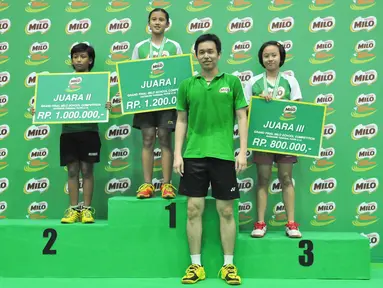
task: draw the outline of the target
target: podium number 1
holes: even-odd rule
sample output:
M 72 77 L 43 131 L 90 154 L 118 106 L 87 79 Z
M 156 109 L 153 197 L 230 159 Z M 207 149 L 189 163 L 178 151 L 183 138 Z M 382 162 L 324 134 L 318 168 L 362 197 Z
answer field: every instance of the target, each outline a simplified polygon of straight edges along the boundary
M 57 232 L 55 229 L 49 228 L 44 230 L 43 235 L 44 238 L 48 238 L 49 236 L 49 239 L 42 252 L 43 255 L 55 255 L 57 254 L 57 250 L 51 250 L 51 249 L 57 238 Z
M 176 228 L 176 203 L 174 202 L 165 207 L 166 208 L 164 209 L 169 211 L 169 228 Z
M 299 248 L 305 248 L 305 250 L 303 250 L 304 255 L 301 255 L 298 257 L 300 265 L 303 266 L 307 267 L 312 265 L 314 261 L 314 255 L 312 251 L 313 251 L 314 247 L 313 242 L 309 240 L 301 240 L 299 243 Z

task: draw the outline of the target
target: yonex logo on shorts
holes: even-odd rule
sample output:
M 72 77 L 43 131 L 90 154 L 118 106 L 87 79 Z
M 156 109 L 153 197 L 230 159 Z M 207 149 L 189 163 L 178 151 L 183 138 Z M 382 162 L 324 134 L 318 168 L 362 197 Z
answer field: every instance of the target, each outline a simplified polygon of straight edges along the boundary
M 98 155 L 97 151 L 96 153 L 89 153 L 88 156 L 97 156 Z

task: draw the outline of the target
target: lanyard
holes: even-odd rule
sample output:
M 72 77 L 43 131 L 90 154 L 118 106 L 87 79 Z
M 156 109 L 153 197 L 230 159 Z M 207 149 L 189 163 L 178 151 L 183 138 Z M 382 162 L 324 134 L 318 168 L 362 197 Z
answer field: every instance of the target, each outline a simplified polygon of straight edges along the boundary
M 276 80 L 275 83 L 272 97 L 273 99 L 276 98 L 278 91 L 279 84 L 280 80 L 280 72 L 279 72 Z M 267 95 L 268 90 L 267 77 L 266 72 L 265 71 L 263 76 L 264 80 L 264 88 Z
M 163 49 L 166 41 L 167 40 L 166 37 L 164 37 L 161 44 L 158 54 L 157 58 L 162 56 Z M 153 58 L 153 48 L 152 39 L 150 39 L 150 50 L 149 57 L 150 59 Z

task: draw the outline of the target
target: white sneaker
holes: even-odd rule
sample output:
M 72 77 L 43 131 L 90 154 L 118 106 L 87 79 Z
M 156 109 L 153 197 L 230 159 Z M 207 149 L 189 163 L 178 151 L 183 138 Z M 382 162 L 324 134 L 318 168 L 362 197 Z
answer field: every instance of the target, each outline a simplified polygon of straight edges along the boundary
M 251 233 L 251 237 L 256 238 L 262 238 L 266 234 L 267 228 L 266 223 L 264 222 L 255 222 L 254 224 L 254 228 L 252 232 Z
M 285 225 L 286 227 L 286 235 L 291 238 L 300 238 L 302 237 L 301 233 L 298 228 L 299 224 L 295 222 L 289 222 Z

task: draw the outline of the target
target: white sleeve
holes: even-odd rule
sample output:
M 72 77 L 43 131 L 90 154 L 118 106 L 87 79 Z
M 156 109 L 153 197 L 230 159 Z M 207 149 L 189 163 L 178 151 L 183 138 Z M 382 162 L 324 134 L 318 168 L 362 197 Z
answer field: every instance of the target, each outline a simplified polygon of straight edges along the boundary
M 294 100 L 293 101 L 302 99 L 302 96 L 299 84 L 295 77 L 290 77 L 292 76 L 288 77 L 288 81 L 290 85 L 291 91 L 290 96 L 290 100 Z
M 138 49 L 138 45 L 137 44 L 134 48 L 133 52 L 132 53 L 132 58 L 131 56 L 132 60 L 139 59 Z
M 177 55 L 183 54 L 183 52 L 181 47 L 179 43 L 176 44 L 177 51 Z
M 244 92 L 245 98 L 247 102 L 248 106 L 250 103 L 251 97 L 253 96 L 252 89 L 253 84 L 252 83 L 251 79 L 245 83 Z

